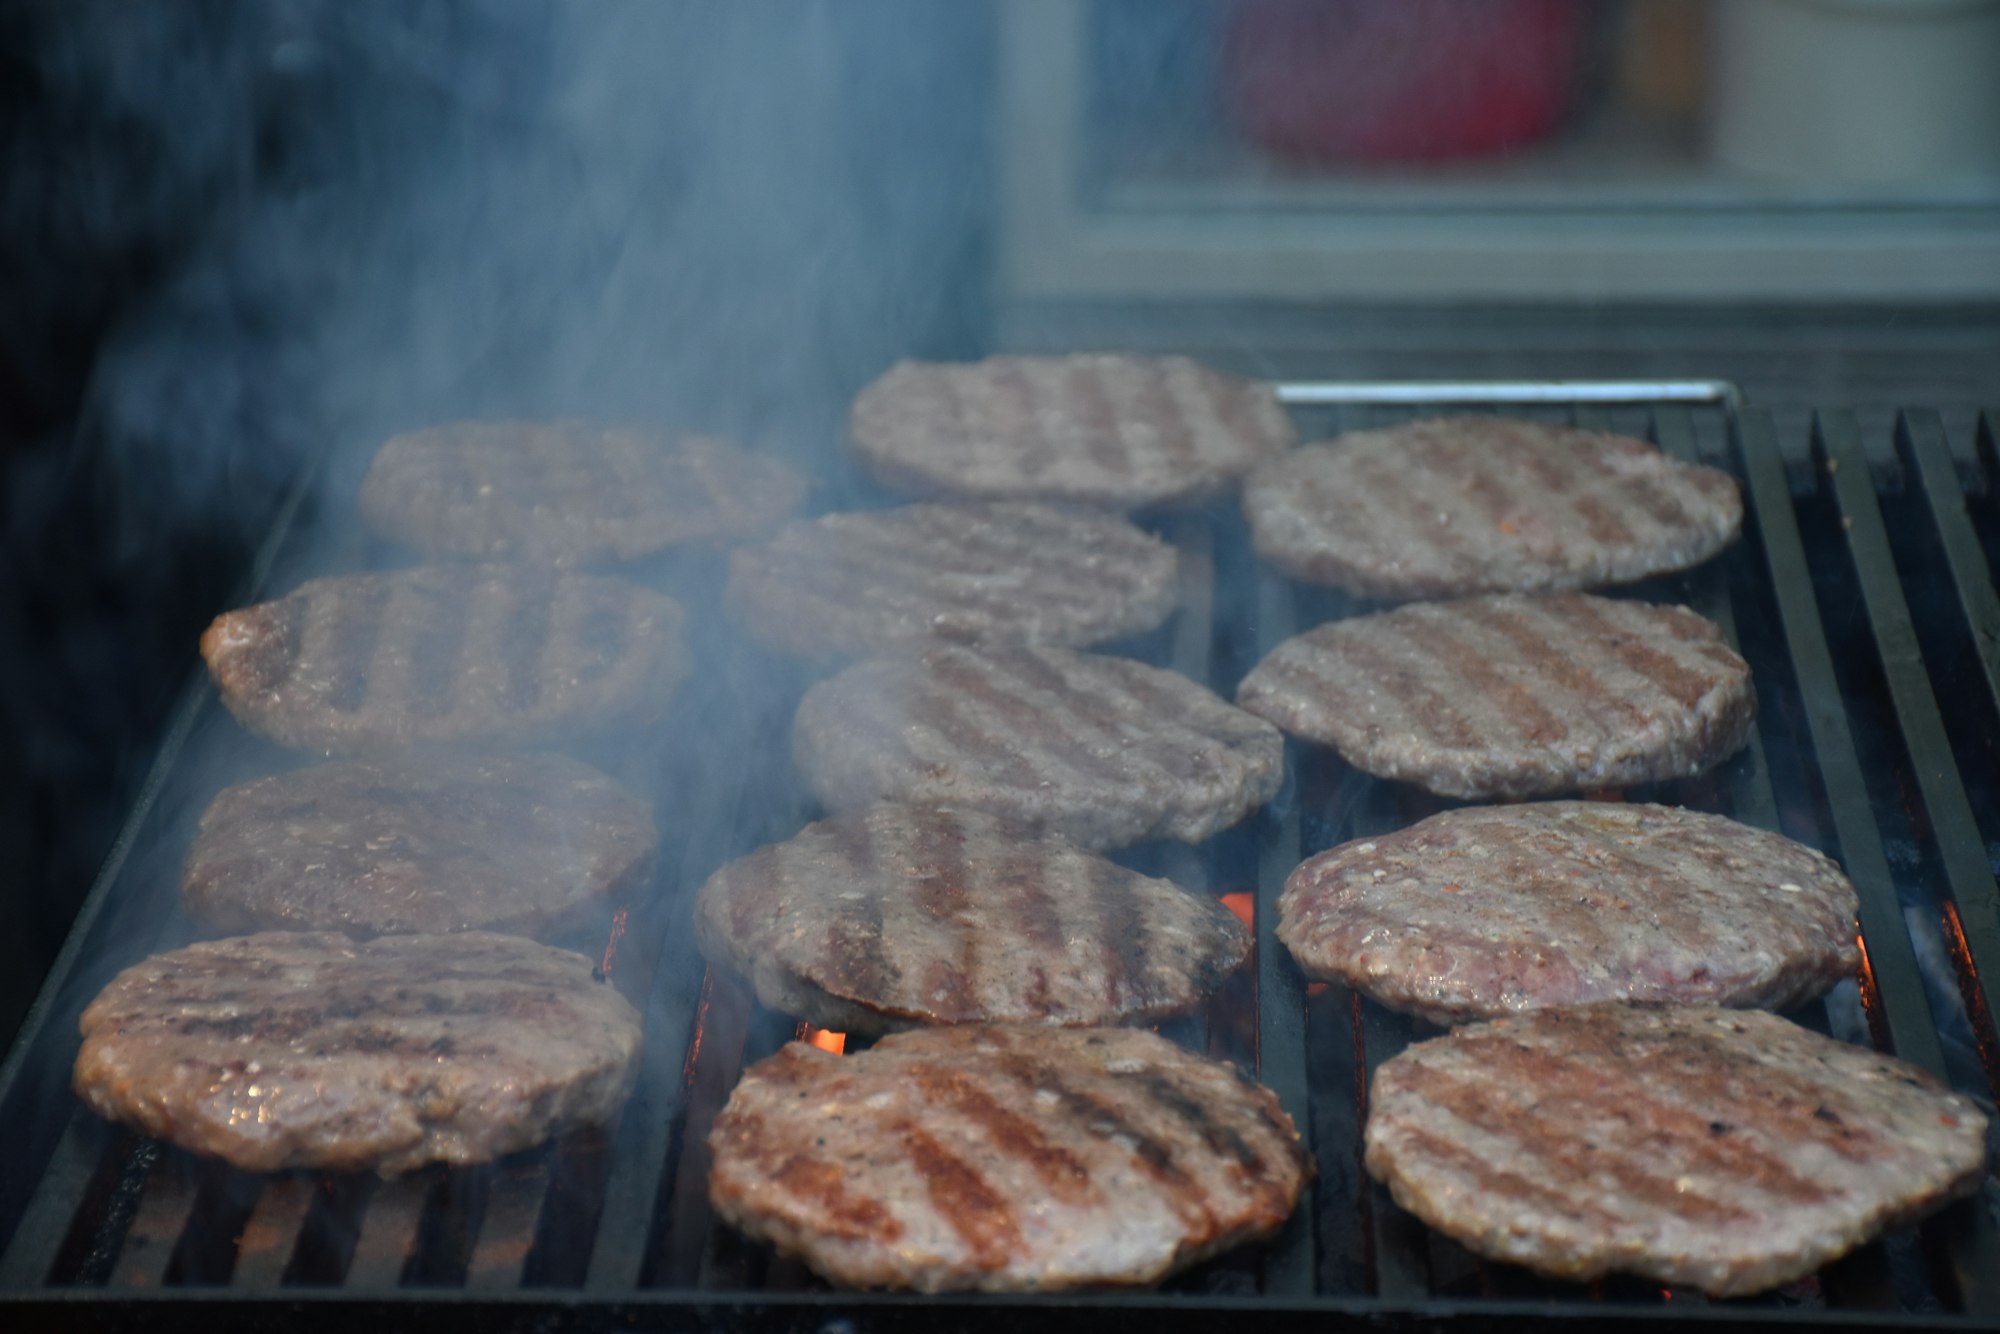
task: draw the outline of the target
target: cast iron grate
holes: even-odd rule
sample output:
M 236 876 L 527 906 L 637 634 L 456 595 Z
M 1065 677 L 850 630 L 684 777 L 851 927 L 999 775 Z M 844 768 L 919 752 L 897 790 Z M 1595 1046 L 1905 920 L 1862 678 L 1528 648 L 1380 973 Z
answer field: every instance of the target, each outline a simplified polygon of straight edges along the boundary
M 1987 1327 L 2000 1315 L 2000 1186 L 1770 1295 L 1729 1303 L 1633 1280 L 1564 1285 L 1479 1260 L 1405 1216 L 1360 1170 L 1359 1139 L 1370 1072 L 1424 1029 L 1336 985 L 1306 985 L 1271 935 L 1277 889 L 1298 860 L 1334 842 L 1395 829 L 1443 807 L 1434 797 L 1360 776 L 1322 750 L 1293 746 L 1287 788 L 1258 818 L 1196 849 L 1141 847 L 1132 864 L 1238 900 L 1257 926 L 1257 956 L 1203 1014 L 1166 1026 L 1176 1040 L 1256 1070 L 1309 1135 L 1322 1175 L 1290 1226 L 1270 1244 L 1219 1258 L 1150 1293 L 975 1300 L 844 1293 L 715 1223 L 706 1205 L 704 1134 L 740 1070 L 802 1032 L 699 964 L 686 923 L 687 897 L 716 864 L 793 830 L 813 813 L 787 763 L 789 710 L 805 678 L 773 679 L 753 650 L 720 630 L 701 645 L 705 668 L 655 748 L 590 757 L 658 798 L 666 844 L 654 893 L 637 905 L 609 969 L 648 1017 L 640 1087 L 619 1124 L 476 1170 L 425 1171 L 396 1181 L 306 1173 L 253 1177 L 103 1124 L 66 1091 L 78 1011 L 114 970 L 192 935 L 174 906 L 178 861 L 199 810 L 219 787 L 297 760 L 241 737 L 204 685 L 193 688 L 139 804 L 0 1080 L 0 1305 L 10 1327 L 247 1322 L 554 1328 L 639 1324 L 859 1330 L 1038 1321 L 1138 1328 L 1245 1317 L 1264 1327 L 1345 1319 L 1429 1325 L 1693 1319 L 1705 1324 Z M 1791 1017 L 1820 1031 L 1889 1048 L 1990 1104 L 2000 1081 L 1995 989 L 2000 973 L 2000 596 L 2000 414 L 1957 439 L 1931 410 L 1866 422 L 1842 411 L 1781 423 L 1697 385 L 1625 386 L 1587 402 L 1587 387 L 1285 387 L 1308 437 L 1401 419 L 1452 399 L 1643 435 L 1680 457 L 1721 463 L 1744 480 L 1746 539 L 1709 566 L 1622 594 L 1686 602 L 1724 626 L 1754 666 L 1761 704 L 1753 747 L 1713 774 L 1625 793 L 1728 813 L 1837 855 L 1863 893 L 1864 974 Z M 1253 562 L 1236 514 L 1221 508 L 1163 522 L 1185 553 L 1183 610 L 1164 630 L 1120 648 L 1228 690 L 1269 647 L 1296 629 L 1357 610 L 1342 594 L 1297 588 Z M 303 491 L 257 567 L 263 587 L 387 559 Z M 694 557 L 643 572 L 689 600 L 698 622 L 720 627 L 714 560 Z M 827 508 L 880 500 L 850 485 Z

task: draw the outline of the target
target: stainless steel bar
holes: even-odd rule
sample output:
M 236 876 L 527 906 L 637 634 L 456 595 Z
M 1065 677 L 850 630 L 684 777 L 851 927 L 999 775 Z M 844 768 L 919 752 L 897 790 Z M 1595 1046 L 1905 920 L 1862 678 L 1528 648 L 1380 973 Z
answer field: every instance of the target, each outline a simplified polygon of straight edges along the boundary
M 374 1191 L 363 1214 L 359 1236 L 345 1276 L 346 1286 L 355 1289 L 395 1288 L 401 1283 L 402 1273 L 414 1251 L 431 1185 L 423 1176 L 408 1176 L 381 1184 Z
M 168 1148 L 155 1159 L 136 1213 L 125 1235 L 109 1285 L 118 1288 L 156 1288 L 164 1284 L 173 1254 L 188 1226 L 201 1192 L 191 1156 Z
M 266 1184 L 238 1242 L 237 1257 L 230 1281 L 236 1286 L 254 1290 L 278 1287 L 295 1251 L 302 1225 L 312 1205 L 315 1186 L 312 1178 L 289 1174 L 274 1178 Z
M 60 1249 L 106 1149 L 100 1127 L 90 1113 L 80 1110 L 72 1114 L 0 1263 L 0 1292 L 37 1288 L 47 1282 Z
M 1897 895 L 1823 625 L 1773 423 L 1767 414 L 1752 412 L 1739 419 L 1739 438 L 1751 497 L 1804 710 L 1846 869 L 1860 893 L 1862 932 L 1882 1000 L 1895 1053 L 1941 1079 L 1947 1077 L 1942 1046 L 1929 1012 L 1913 944 L 1903 921 Z
M 550 1178 L 549 1160 L 546 1151 L 523 1163 L 498 1168 L 491 1183 L 477 1238 L 467 1265 L 466 1287 L 479 1290 L 510 1290 L 520 1287 L 524 1268 L 536 1241 L 537 1227 Z
M 1660 381 L 1578 380 L 1544 381 L 1279 381 L 1272 385 L 1280 402 L 1291 407 L 1367 404 L 1374 405 L 1451 406 L 1474 404 L 1630 404 L 1663 403 L 1705 404 L 1737 409 L 1744 401 L 1740 388 L 1727 380 L 1694 380 Z
M 1300 815 L 1294 780 L 1260 854 L 1254 916 L 1259 1080 L 1272 1090 L 1310 1148 L 1312 1125 L 1306 1056 L 1306 1015 L 1303 979 L 1276 934 L 1278 895 L 1301 854 Z M 1268 1296 L 1310 1296 L 1314 1286 L 1316 1187 L 1309 1184 L 1291 1218 L 1268 1248 L 1263 1287 Z M 1258 577 L 1256 594 L 1261 646 L 1266 650 L 1291 633 L 1295 622 L 1290 588 L 1267 571 Z

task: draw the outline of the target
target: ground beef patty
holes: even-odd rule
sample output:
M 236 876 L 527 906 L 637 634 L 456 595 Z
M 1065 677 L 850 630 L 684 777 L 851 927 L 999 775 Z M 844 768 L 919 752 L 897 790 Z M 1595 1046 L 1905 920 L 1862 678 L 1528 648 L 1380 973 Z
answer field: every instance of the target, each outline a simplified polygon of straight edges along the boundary
M 1748 743 L 1756 704 L 1748 666 L 1724 641 L 1719 628 L 1687 609 L 1573 594 L 1491 595 L 1401 608 L 1324 625 L 1280 644 L 1240 683 L 1238 703 L 1297 736 L 1330 744 L 1352 765 L 1376 776 L 1412 782 L 1445 796 L 1469 799 L 1539 797 L 1699 774 Z
M 1788 839 L 1714 815 L 1661 806 L 1563 802 L 1447 811 L 1399 832 L 1336 847 L 1305 862 L 1290 877 L 1280 898 L 1278 934 L 1307 975 L 1344 982 L 1393 1007 L 1444 1025 L 1522 1010 L 1622 999 L 1787 1008 L 1816 996 L 1856 970 L 1856 891 L 1830 859 Z
M 1700 564 L 1735 539 L 1743 510 L 1736 480 L 1718 469 L 1681 464 L 1635 438 L 1497 418 L 1460 415 L 1353 433 L 1266 461 L 1245 481 L 1244 508 L 1258 553 L 1297 578 L 1341 587 L 1359 596 L 1397 601 L 1488 592 L 1573 590 L 1623 583 Z
M 256 780 L 221 792 L 205 812 L 183 871 L 182 896 L 189 913 L 217 930 L 336 929 L 362 934 L 491 930 L 532 935 L 577 922 L 629 892 L 649 876 L 660 841 L 646 805 L 589 765 L 552 754 L 460 757 L 436 754 L 401 761 L 328 763 Z
M 771 542 L 732 553 L 726 599 L 733 613 L 762 644 L 813 659 L 855 658 L 918 647 L 934 642 L 1036 642 L 1081 646 L 1150 630 L 1166 619 L 1176 604 L 1177 557 L 1173 546 L 1114 515 L 1019 502 L 983 504 L 917 504 L 891 510 L 835 514 L 789 526 Z
M 1274 1234 L 1293 1209 L 1313 1166 L 1274 1094 L 1144 1030 L 956 1027 L 895 1034 L 863 1054 L 841 1057 L 795 1043 L 749 1069 L 711 1130 L 710 1198 L 725 1221 L 801 1257 L 820 1274 L 845 1285 L 925 1290 L 1059 1290 L 1103 1284 L 1147 1284 L 1226 1249 Z
M 83 1013 L 74 1090 L 98 1114 L 249 1171 L 312 1168 L 399 1173 L 432 1161 L 462 1164 L 488 1161 L 577 1128 L 610 1121 L 630 1091 L 641 1047 L 640 1017 L 612 986 L 593 979 L 591 959 L 516 937 L 481 933 L 383 937 L 361 944 L 342 934 L 274 932 L 202 943 L 152 957 L 118 975 Z
M 696 896 L 696 935 L 708 960 L 749 976 L 765 1006 L 827 1028 L 870 1033 L 917 1024 L 1036 1022 L 1066 1025 L 1149 1022 L 1193 1009 L 1244 960 L 1250 941 L 1245 927 L 1218 902 L 1124 868 L 1057 837 L 990 813 L 887 805 L 810 826 L 786 843 L 766 847 L 717 871 Z
M 625 581 L 519 566 L 468 564 L 312 579 L 284 598 L 225 613 L 204 634 L 200 647 L 227 707 L 246 727 L 283 744 L 324 753 L 380 753 L 426 743 L 533 743 L 657 719 L 689 671 L 679 603 Z
M 1190 503 L 1223 491 L 1258 462 L 1296 442 L 1294 428 L 1268 385 L 1217 372 L 1185 358 L 1078 354 L 1066 357 L 1003 356 L 966 364 L 901 362 L 860 392 L 851 412 L 851 444 L 864 465 L 886 484 L 914 494 L 987 499 L 1027 498 L 1084 501 L 1123 508 Z
M 1419 1044 L 1383 1063 L 1374 1078 L 1365 1135 L 1367 1170 L 1388 1185 L 1397 1203 L 1478 1254 L 1576 1280 L 1622 1271 L 1727 1297 L 1753 1293 L 1803 1276 L 1886 1230 L 1976 1190 L 1984 1173 L 1986 1117 L 1971 1103 L 1904 1062 L 1811 1033 L 1770 1014 L 1705 1006 L 1638 1007 L 1617 1003 L 1507 1017 Z
M 393 437 L 380 448 L 361 486 L 358 508 L 372 530 L 390 540 L 433 556 L 541 561 L 562 565 L 637 558 L 672 546 L 732 542 L 767 532 L 800 506 L 806 491 L 804 479 L 778 460 L 699 436 L 678 438 L 652 429 L 582 421 L 452 423 Z
M 1196 843 L 1234 824 L 1275 795 L 1283 777 L 1284 745 L 1277 730 L 1180 675 L 1127 659 L 1033 646 L 966 648 L 946 645 L 911 659 L 870 659 L 810 688 L 799 706 L 794 729 L 794 758 L 824 806 L 839 813 L 882 800 L 990 810 L 1066 836 L 1087 847 L 1107 848 L 1158 837 Z

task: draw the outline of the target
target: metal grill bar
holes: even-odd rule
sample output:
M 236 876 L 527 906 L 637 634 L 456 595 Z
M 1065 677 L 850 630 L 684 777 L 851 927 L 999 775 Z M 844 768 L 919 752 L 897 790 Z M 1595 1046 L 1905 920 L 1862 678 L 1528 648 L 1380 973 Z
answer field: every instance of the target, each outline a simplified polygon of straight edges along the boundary
M 796 1025 L 705 976 L 682 923 L 694 889 L 714 866 L 761 840 L 787 837 L 811 812 L 782 759 L 786 716 L 722 692 L 703 706 L 746 727 L 744 773 L 690 786 L 644 924 L 623 949 L 617 980 L 648 1017 L 640 1086 L 616 1128 L 481 1169 L 402 1178 L 247 1177 L 105 1128 L 84 1114 L 38 1124 L 34 1175 L 1 1211 L 0 1302 L 30 1313 L 102 1316 L 140 1310 L 158 1322 L 212 1325 L 216 1308 L 176 1297 L 229 1294 L 231 1310 L 256 1310 L 258 1293 L 353 1318 L 420 1307 L 427 1326 L 485 1320 L 552 1328 L 663 1315 L 764 1325 L 843 1319 L 888 1328 L 979 1318 L 1154 1328 L 1186 1321 L 1192 1312 L 1443 1319 L 1511 1326 L 1533 1317 L 1959 1327 L 1993 1314 L 2000 1246 L 1971 1205 L 1857 1253 L 1805 1282 L 1751 1303 L 1703 1303 L 1697 1294 L 1622 1279 L 1582 1289 L 1480 1261 L 1425 1229 L 1358 1172 L 1367 1076 L 1425 1030 L 1339 987 L 1308 987 L 1274 935 L 1276 894 L 1297 861 L 1332 843 L 1403 827 L 1445 803 L 1355 774 L 1319 748 L 1294 746 L 1286 792 L 1250 825 L 1199 849 L 1138 850 L 1148 869 L 1218 893 L 1253 883 L 1257 965 L 1210 1014 L 1167 1026 L 1175 1039 L 1255 1066 L 1314 1144 L 1322 1179 L 1284 1232 L 1265 1248 L 1212 1262 L 1156 1294 L 946 1301 L 831 1293 L 804 1269 L 721 1228 L 707 1207 L 702 1135 L 740 1068 L 790 1039 Z M 1728 386 L 1692 381 L 1663 386 L 1417 386 L 1284 386 L 1285 400 L 1345 428 L 1382 424 L 1446 402 L 1651 436 L 1674 457 L 1732 462 L 1746 479 L 1751 516 L 1744 544 L 1699 571 L 1635 590 L 1639 597 L 1688 601 L 1735 640 L 1745 631 L 1766 707 L 1750 749 L 1711 776 L 1630 794 L 1713 809 L 1837 847 L 1860 890 L 1870 965 L 1861 990 L 1880 1039 L 1935 1073 L 1951 1077 L 1884 843 L 1882 774 L 1864 764 L 1854 708 L 1888 719 L 1924 817 L 1918 837 L 1936 865 L 1978 1036 L 1989 1051 L 2000 903 L 1918 633 L 1965 643 L 2000 707 L 2000 604 L 1937 414 L 1911 413 L 1898 422 L 1895 445 L 1946 557 L 1964 627 L 1919 623 L 1856 423 L 1828 416 L 1810 443 L 1823 472 L 1801 490 L 1767 414 L 1727 415 Z M 35 1055 L 62 1066 L 76 1009 L 112 968 L 186 931 L 158 895 L 197 795 L 237 776 L 202 766 L 204 730 L 231 726 L 196 691 L 28 1032 L 0 1074 L 0 1134 L 36 1120 L 23 1076 Z M 1183 551 L 1183 609 L 1169 629 L 1132 649 L 1228 693 L 1248 665 L 1300 626 L 1368 609 L 1336 594 L 1296 588 L 1253 561 L 1235 517 L 1223 510 L 1173 521 L 1168 534 Z M 1882 680 L 1862 679 L 1834 655 L 1823 540 L 1808 546 L 1829 512 L 1850 521 L 1832 547 L 1852 578 Z M 1793 1018 L 1853 1038 L 1852 995 Z M 1991 420 L 1978 441 L 1986 466 L 1995 467 Z M 528 1300 L 538 1285 L 565 1290 L 552 1305 Z M 738 662 L 727 656 L 706 675 L 726 681 Z
M 1781 619 L 1846 869 L 1861 894 L 1861 925 L 1871 969 L 1882 1000 L 1895 1053 L 1942 1080 L 1947 1076 L 1942 1048 L 1928 1014 L 1919 967 L 1903 921 L 1838 684 L 1772 423 L 1768 414 L 1752 410 L 1739 419 L 1739 452 L 1777 599 Z

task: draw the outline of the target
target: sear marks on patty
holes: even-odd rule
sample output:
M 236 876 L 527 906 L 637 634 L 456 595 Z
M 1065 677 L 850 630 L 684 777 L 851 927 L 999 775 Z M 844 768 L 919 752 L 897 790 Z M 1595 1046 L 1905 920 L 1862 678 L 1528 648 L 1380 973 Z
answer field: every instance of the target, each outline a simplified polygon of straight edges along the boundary
M 1383 1064 L 1374 1079 L 1365 1134 L 1365 1165 L 1401 1206 L 1482 1256 L 1581 1281 L 1620 1271 L 1725 1297 L 1754 1293 L 1800 1278 L 1886 1230 L 1976 1190 L 1985 1171 L 1985 1117 L 1974 1104 L 1904 1062 L 1812 1033 L 1771 1014 L 1698 1005 L 1653 1008 L 1613 1003 L 1503 1018 L 1413 1046 Z
M 1087 847 L 1106 848 L 1162 837 L 1196 843 L 1234 824 L 1275 795 L 1283 777 L 1283 738 L 1269 724 L 1223 701 L 1186 677 L 1126 659 L 1031 645 L 973 649 L 943 645 L 913 659 L 870 659 L 810 688 L 799 706 L 794 729 L 794 758 L 824 806 L 839 813 L 882 800 L 989 810 L 1059 834 Z
M 625 581 L 518 566 L 467 564 L 313 579 L 285 597 L 225 613 L 202 636 L 201 649 L 226 705 L 245 727 L 282 744 L 322 753 L 375 754 L 435 743 L 528 744 L 657 719 L 689 672 L 679 603 Z
M 1274 1234 L 1293 1209 L 1313 1166 L 1275 1095 L 1234 1072 L 1143 1030 L 956 1027 L 894 1034 L 860 1055 L 841 1057 L 796 1042 L 749 1069 L 712 1127 L 709 1196 L 724 1220 L 793 1254 L 837 1284 L 922 1290 L 1052 1291 L 1107 1284 L 1148 1284 L 1224 1250 Z
M 1177 602 L 1177 557 L 1173 546 L 1116 516 L 1043 504 L 1006 502 L 987 504 L 916 504 L 893 510 L 835 514 L 790 525 L 771 542 L 732 553 L 726 597 L 733 614 L 766 646 L 814 660 L 856 658 L 921 647 L 933 642 L 1038 642 L 1080 647 L 1150 630 L 1166 619 Z
M 544 562 L 563 566 L 636 558 L 674 546 L 727 543 L 767 533 L 801 505 L 806 489 L 803 479 L 781 462 L 710 438 L 671 436 L 653 429 L 585 421 L 455 422 L 397 436 L 382 445 L 360 487 L 359 508 L 364 521 L 380 536 L 431 556 Z
M 869 1033 L 916 1024 L 1037 1022 L 1068 1026 L 1146 1022 L 1191 1010 L 1243 962 L 1249 947 L 1249 933 L 1226 908 L 1169 882 L 1140 875 L 1058 837 L 991 813 L 887 805 L 809 826 L 788 842 L 765 847 L 716 871 L 696 897 L 696 934 L 706 958 L 750 977 L 764 1005 L 830 1029 Z
M 516 937 L 488 934 L 385 936 L 361 944 L 342 934 L 274 932 L 201 943 L 147 959 L 119 974 L 84 1012 L 73 1082 L 77 1095 L 98 1114 L 251 1172 L 303 1168 L 401 1173 L 435 1160 L 457 1165 L 489 1161 L 569 1131 L 610 1121 L 631 1090 L 641 1046 L 640 1017 L 612 986 L 593 980 L 591 959 Z
M 1702 563 L 1730 543 L 1740 529 L 1743 508 L 1736 480 L 1722 470 L 1679 463 L 1642 441 L 1621 436 L 1491 417 L 1457 416 L 1350 434 L 1266 461 L 1244 483 L 1244 507 L 1258 554 L 1299 579 L 1338 586 L 1358 596 L 1394 601 L 1453 597 L 1483 592 L 1576 590 L 1625 583 Z
M 1468 799 L 1533 797 L 1697 775 L 1746 745 L 1754 722 L 1755 698 L 1747 663 L 1726 644 L 1719 628 L 1688 609 L 1570 594 L 1487 595 L 1443 603 L 1413 605 L 1321 626 L 1281 643 L 1240 683 L 1238 703 L 1297 736 L 1330 744 L 1352 765 L 1376 776 L 1416 783 L 1440 795 Z
M 588 765 L 554 754 L 471 756 L 436 754 L 413 760 L 327 763 L 246 783 L 220 792 L 203 816 L 181 878 L 183 902 L 190 914 L 215 930 L 240 931 L 274 928 L 403 934 L 482 930 L 535 935 L 561 928 L 623 897 L 649 876 L 660 841 L 646 804 Z
M 1279 900 L 1279 936 L 1307 975 L 1345 982 L 1383 1003 L 1443 1025 L 1517 1011 L 1617 999 L 1693 1002 L 1784 1009 L 1813 998 L 1856 970 L 1856 891 L 1832 860 L 1791 840 L 1717 816 L 1654 805 L 1564 802 L 1443 812 L 1396 833 L 1342 845 L 1309 859 L 1292 873 Z
M 910 493 L 982 499 L 1048 499 L 1082 501 L 1124 508 L 1192 503 L 1225 490 L 1258 462 L 1295 444 L 1295 429 L 1268 385 L 1215 371 L 1185 358 L 1078 354 L 1064 357 L 1001 356 L 970 364 L 901 362 L 861 391 L 851 410 L 851 442 L 862 463 L 883 483 Z

